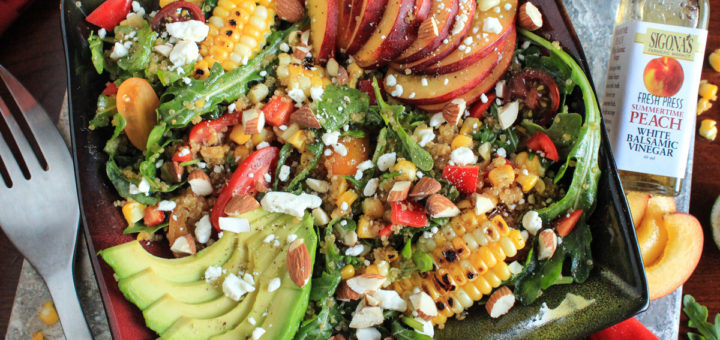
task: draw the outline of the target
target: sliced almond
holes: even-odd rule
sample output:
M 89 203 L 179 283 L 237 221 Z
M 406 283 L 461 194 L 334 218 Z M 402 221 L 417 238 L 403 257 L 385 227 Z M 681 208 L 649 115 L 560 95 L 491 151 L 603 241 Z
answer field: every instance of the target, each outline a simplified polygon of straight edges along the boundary
M 431 297 L 426 293 L 421 291 L 412 295 L 408 298 L 410 302 L 411 307 L 417 314 L 421 319 L 428 321 L 437 316 L 438 312 L 435 303 Z
M 358 309 L 354 312 L 353 316 L 349 325 L 350 328 L 361 329 L 368 328 L 377 325 L 382 324 L 384 320 L 382 308 L 378 307 L 369 306 Z
M 426 207 L 431 217 L 437 218 L 452 217 L 457 216 L 460 212 L 459 208 L 451 201 L 446 197 L 442 195 L 438 194 L 434 194 L 427 198 Z
M 424 41 L 430 41 L 435 39 L 439 34 L 439 29 L 437 23 L 434 16 L 430 16 L 430 17 L 423 21 L 420 25 L 418 29 L 418 36 L 417 40 Z
M 370 297 L 374 299 L 378 302 L 378 306 L 386 310 L 393 310 L 403 312 L 405 312 L 407 308 L 407 302 L 394 290 L 387 290 L 379 289 L 373 293 L 366 296 L 366 303 L 369 304 L 367 298 Z
M 195 254 L 197 250 L 194 238 L 191 234 L 186 234 L 177 238 L 173 243 L 171 247 L 171 251 L 173 252 L 176 257 L 181 257 Z
M 229 216 L 238 216 L 242 214 L 253 210 L 261 206 L 254 197 L 250 195 L 240 195 L 232 197 L 225 207 L 224 212 Z
M 507 313 L 513 306 L 515 302 L 515 297 L 511 290 L 507 286 L 503 286 L 496 290 L 489 298 L 485 306 L 491 318 L 495 318 L 499 317 Z
M 309 188 L 314 191 L 320 193 L 327 193 L 330 188 L 330 183 L 326 181 L 310 178 L 309 178 L 305 181 Z
M 202 170 L 193 170 L 188 177 L 188 182 L 190 186 L 193 193 L 199 196 L 205 196 L 209 195 L 213 192 L 213 188 L 209 178 Z
M 525 29 L 530 31 L 534 31 L 542 27 L 543 23 L 542 14 L 536 6 L 530 2 L 527 2 L 519 8 L 518 17 L 519 23 L 521 27 Z
M 265 123 L 265 119 L 264 115 L 262 111 L 256 108 L 252 108 L 243 112 L 242 118 L 244 130 L 244 133 L 248 135 L 252 135 L 260 133 L 264 127 Z
M 443 107 L 441 112 L 443 117 L 449 124 L 453 125 L 457 125 L 460 121 L 465 111 L 466 107 L 466 101 L 461 98 L 454 99 Z
M 346 281 L 349 288 L 361 295 L 378 290 L 386 280 L 385 276 L 378 274 L 363 274 L 349 279 Z
M 308 45 L 300 44 L 302 45 L 298 45 L 293 48 L 293 57 L 301 61 L 305 59 L 309 54 L 310 48 Z
M 299 0 L 277 0 L 275 6 L 277 15 L 282 19 L 291 22 L 296 22 L 301 20 L 305 15 L 305 9 L 303 3 Z
M 432 177 L 427 176 L 420 179 L 413 187 L 411 191 L 408 196 L 414 199 L 422 199 L 436 193 L 440 191 L 442 187 L 440 183 Z
M 307 105 L 305 105 L 293 112 L 290 116 L 290 121 L 299 125 L 303 127 L 310 128 L 321 128 L 321 125 L 317 118 L 310 107 Z
M 554 231 L 550 229 L 544 229 L 539 233 L 538 237 L 539 247 L 538 260 L 543 260 L 551 258 L 554 254 L 556 250 L 557 246 L 557 237 Z
M 350 288 L 347 283 L 347 280 L 343 280 L 338 286 L 338 287 L 336 291 L 336 298 L 340 300 L 357 300 L 361 298 L 362 296 Z
M 394 183 L 394 184 L 388 195 L 387 201 L 390 202 L 397 201 L 401 201 L 406 199 L 410 190 L 411 182 L 409 181 L 399 181 Z
M 292 242 L 288 248 L 287 259 L 287 264 L 289 275 L 293 282 L 300 287 L 302 287 L 308 283 L 312 273 L 312 261 L 307 247 L 302 238 L 299 238 Z

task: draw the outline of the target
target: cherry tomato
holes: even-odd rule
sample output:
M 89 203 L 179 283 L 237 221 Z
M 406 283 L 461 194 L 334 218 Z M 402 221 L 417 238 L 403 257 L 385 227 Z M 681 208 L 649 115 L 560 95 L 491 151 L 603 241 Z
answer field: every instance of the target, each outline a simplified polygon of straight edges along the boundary
M 212 144 L 217 142 L 217 134 L 224 131 L 229 127 L 238 124 L 242 122 L 242 111 L 235 111 L 231 113 L 226 113 L 216 119 L 203 121 L 193 126 L 189 134 L 189 142 L 191 146 L 203 144 Z
M 86 21 L 109 31 L 113 30 L 121 21 L 125 19 L 131 8 L 132 0 L 107 0 L 90 13 L 86 18 Z
M 125 131 L 131 143 L 140 150 L 145 150 L 149 134 L 156 124 L 157 118 L 156 110 L 159 105 L 159 99 L 149 82 L 142 78 L 134 77 L 129 78 L 122 82 L 118 89 L 116 102 L 118 111 L 125 119 L 127 123 Z
M 487 112 L 487 111 L 497 97 L 495 93 L 487 94 L 487 98 L 486 102 L 478 101 L 471 106 L 470 111 L 470 117 L 477 118 L 483 118 Z
M 560 95 L 558 86 L 551 76 L 547 73 L 539 69 L 526 68 L 512 76 L 505 88 L 504 99 L 508 102 L 519 98 L 523 105 L 525 114 L 527 118 L 531 118 L 540 125 L 546 126 L 551 122 L 559 108 L 560 100 Z
M 272 126 L 279 127 L 283 125 L 287 125 L 289 121 L 291 113 L 295 110 L 294 104 L 290 97 L 278 95 L 272 98 L 268 103 L 263 106 L 261 110 L 263 111 L 266 123 Z
M 558 152 L 554 144 L 550 138 L 546 134 L 542 132 L 537 132 L 527 140 L 526 144 L 529 149 L 535 151 L 544 153 L 544 157 L 557 162 L 559 158 Z
M 568 235 L 572 231 L 579 220 L 583 212 L 583 209 L 578 209 L 560 218 L 553 222 L 556 231 L 559 236 L 564 237 Z
M 159 210 L 157 205 L 152 206 L 145 207 L 144 213 L 144 217 L 143 221 L 146 226 L 150 227 L 158 225 L 163 222 L 165 218 L 165 214 L 163 211 Z
M 152 20 L 152 26 L 155 31 L 159 31 L 164 24 L 175 22 L 191 20 L 205 21 L 205 16 L 201 9 L 195 4 L 185 1 L 174 1 L 161 9 Z
M 103 90 L 101 94 L 107 96 L 109 96 L 117 94 L 118 90 L 118 88 L 116 84 L 112 82 L 107 82 L 106 85 L 105 89 Z

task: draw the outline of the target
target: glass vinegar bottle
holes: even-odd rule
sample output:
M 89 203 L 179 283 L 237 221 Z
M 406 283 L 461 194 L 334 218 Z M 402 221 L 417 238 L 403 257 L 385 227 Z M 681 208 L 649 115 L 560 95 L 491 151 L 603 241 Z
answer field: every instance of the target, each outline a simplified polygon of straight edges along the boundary
M 706 41 L 709 16 L 709 0 L 621 0 L 618 8 L 610 60 L 602 105 L 603 112 L 624 189 L 676 196 L 681 189 L 689 155 L 693 148 L 693 138 L 695 127 L 697 94 Z

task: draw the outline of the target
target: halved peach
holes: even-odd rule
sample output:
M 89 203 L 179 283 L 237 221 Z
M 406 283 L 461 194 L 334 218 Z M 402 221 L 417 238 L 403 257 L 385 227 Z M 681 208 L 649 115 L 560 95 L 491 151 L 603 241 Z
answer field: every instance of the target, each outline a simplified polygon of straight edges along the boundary
M 668 235 L 668 241 L 661 256 L 655 264 L 645 268 L 651 301 L 664 296 L 675 290 L 689 278 L 695 269 L 702 253 L 704 238 L 702 227 L 699 221 L 691 215 L 683 213 L 672 213 L 664 216 L 662 224 Z
M 382 17 L 375 30 L 367 41 L 353 56 L 354 59 L 359 66 L 365 68 L 371 68 L 383 66 L 388 63 L 410 45 L 415 40 L 417 33 L 417 26 L 412 24 L 411 14 L 414 9 L 415 0 L 389 0 Z
M 465 37 L 462 44 L 447 56 L 436 63 L 419 70 L 420 73 L 427 74 L 441 74 L 453 72 L 464 68 L 487 55 L 492 51 L 494 47 L 502 43 L 503 37 L 508 34 L 514 26 L 517 7 L 517 0 L 501 0 L 499 5 L 484 12 L 480 12 L 482 20 L 475 21 L 472 29 L 472 33 Z M 498 29 L 494 31 L 487 32 L 488 26 Z M 489 25 L 488 22 L 492 22 L 496 25 Z M 497 13 L 496 9 L 501 9 Z
M 379 22 L 383 15 L 387 0 L 352 0 L 352 17 L 353 23 L 349 28 L 349 35 L 345 41 L 346 34 L 342 37 L 343 41 L 338 41 L 338 46 L 341 52 L 351 55 L 357 51 L 367 41 Z
M 434 50 L 448 35 L 458 11 L 458 0 L 434 0 L 432 6 L 429 17 L 424 20 L 420 25 L 418 31 L 418 38 L 399 56 L 395 60 L 395 62 L 402 63 L 410 62 L 421 59 Z
M 655 263 L 662 253 L 667 243 L 668 239 L 667 232 L 662 225 L 663 218 L 661 216 L 657 218 L 644 218 L 640 228 L 638 228 L 636 233 L 638 241 L 638 243 L 645 266 L 649 266 Z
M 338 0 L 307 0 L 306 5 L 308 10 L 308 14 L 311 19 L 310 28 L 311 32 L 312 54 L 316 61 L 322 63 L 326 62 L 334 51 L 338 26 Z
M 636 228 L 640 225 L 645 214 L 651 195 L 647 193 L 637 192 L 633 191 L 629 191 L 626 196 L 633 222 Z
M 446 39 L 443 39 L 442 43 L 424 57 L 415 61 L 407 63 L 399 63 L 395 62 L 391 64 L 392 68 L 403 71 L 407 69 L 416 72 L 435 63 L 454 51 L 460 44 L 467 34 L 473 25 L 471 24 L 477 20 L 481 20 L 476 16 L 477 0 L 459 0 L 459 8 L 458 13 L 453 20 L 453 24 Z

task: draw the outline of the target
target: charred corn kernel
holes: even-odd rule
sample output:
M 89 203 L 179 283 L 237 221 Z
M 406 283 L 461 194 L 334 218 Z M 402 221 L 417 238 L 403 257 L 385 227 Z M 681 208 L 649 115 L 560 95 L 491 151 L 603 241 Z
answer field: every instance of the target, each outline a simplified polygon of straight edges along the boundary
M 395 180 L 400 181 L 415 181 L 417 173 L 417 169 L 415 165 L 411 162 L 404 159 L 400 159 L 396 164 L 391 167 L 391 172 L 400 172 L 400 175 L 395 177 Z
M 268 86 L 263 83 L 258 83 L 250 89 L 249 94 L 248 92 L 248 97 L 253 104 L 257 104 L 261 102 L 267 97 L 269 93 L 269 90 Z
M 43 332 L 37 332 L 33 334 L 32 340 L 44 340 L 44 336 Z
M 342 268 L 340 274 L 343 279 L 348 279 L 353 277 L 354 275 L 355 277 L 355 267 L 349 264 Z
M 367 216 L 372 219 L 376 219 L 382 217 L 385 211 L 384 206 L 382 202 L 379 198 L 375 197 L 368 197 L 363 200 L 362 204 L 363 214 Z
M 130 226 L 143 219 L 146 206 L 140 203 L 133 201 L 128 201 L 122 208 L 122 212 L 125 219 L 129 226 Z
M 519 169 L 523 169 L 528 170 L 529 173 L 538 175 L 539 176 L 544 176 L 545 170 L 540 161 L 539 157 L 533 154 L 529 154 L 528 152 L 521 152 L 515 156 L 513 162 Z
M 702 80 L 700 84 L 699 91 L 699 96 L 706 99 L 711 100 L 713 101 L 717 99 L 718 87 L 718 86 L 707 82 L 706 80 Z
M 52 325 L 58 322 L 59 318 L 52 301 L 46 301 L 43 305 L 39 313 L 39 317 L 41 321 L 47 325 Z
M 333 219 L 338 217 L 343 216 L 351 212 L 351 207 L 354 202 L 359 197 L 355 190 L 347 190 L 340 195 L 336 201 L 336 208 L 333 212 Z
M 717 122 L 715 120 L 709 119 L 704 119 L 701 123 L 699 130 L 699 134 L 703 137 L 711 141 L 714 141 L 717 136 L 718 130 L 716 126 Z
M 176 1 L 178 0 L 160 0 L 159 3 L 159 5 L 161 8 L 166 6 L 171 3 Z M 202 8 L 203 2 L 202 0 L 186 0 Z
M 697 108 L 697 115 L 700 115 L 704 113 L 709 110 L 712 106 L 712 105 L 709 100 L 709 99 L 704 98 L 700 98 L 698 101 Z
M 454 150 L 459 148 L 462 147 L 472 148 L 473 140 L 470 136 L 464 135 L 458 135 L 452 140 L 451 145 L 451 149 Z
M 470 118 L 465 119 L 459 131 L 460 136 L 461 135 L 465 135 L 466 136 L 471 135 L 479 131 L 482 126 L 482 122 L 477 118 L 470 117 Z
M 245 134 L 244 131 L 244 127 L 240 124 L 234 126 L 230 133 L 229 138 L 234 142 L 239 145 L 243 145 L 251 139 L 251 135 Z
M 364 215 L 361 215 L 358 221 L 356 232 L 357 232 L 358 238 L 362 238 L 366 239 L 370 238 L 374 238 L 378 236 L 378 228 L 374 226 L 371 219 Z
M 506 164 L 499 167 L 493 169 L 488 173 L 488 177 L 492 186 L 498 188 L 502 188 L 510 186 L 513 182 L 515 178 L 514 168 L 510 164 Z
M 210 29 L 207 38 L 202 42 L 200 50 L 203 63 L 196 63 L 195 70 L 197 77 L 199 69 L 205 73 L 215 62 L 220 63 L 227 72 L 245 64 L 260 50 L 264 47 L 266 36 L 270 33 L 275 14 L 274 7 L 262 4 L 271 2 L 265 1 L 259 4 L 254 1 L 242 0 L 219 0 L 213 11 L 213 15 L 208 20 Z
M 711 66 L 716 72 L 720 72 L 720 49 L 716 49 L 709 55 L 709 59 L 708 59 Z
M 536 175 L 532 174 L 522 174 L 518 175 L 516 180 L 521 186 L 522 190 L 526 193 L 533 189 L 534 187 L 537 183 L 539 179 L 540 178 Z

